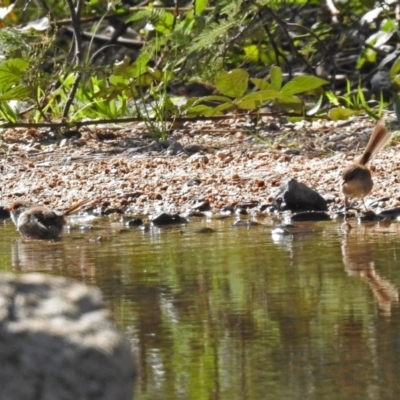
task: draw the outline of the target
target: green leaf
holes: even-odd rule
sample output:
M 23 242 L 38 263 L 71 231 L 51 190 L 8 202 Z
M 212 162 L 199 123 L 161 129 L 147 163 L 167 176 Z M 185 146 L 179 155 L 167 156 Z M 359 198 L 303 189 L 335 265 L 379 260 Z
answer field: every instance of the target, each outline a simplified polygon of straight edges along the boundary
M 0 94 L 0 101 L 17 100 L 24 100 L 32 94 L 31 88 L 28 86 L 24 86 L 18 85 Z
M 125 21 L 125 23 L 126 23 L 137 21 L 146 18 L 148 18 L 149 12 L 146 10 L 140 10 L 136 12 Z
M 194 7 L 195 13 L 196 15 L 200 15 L 204 10 L 207 6 L 208 4 L 208 0 L 194 0 Z
M 281 88 L 283 79 L 282 72 L 281 68 L 277 66 L 272 66 L 271 71 L 270 69 L 270 74 L 271 88 L 275 90 L 280 90 Z
M 299 76 L 290 81 L 284 85 L 281 91 L 287 95 L 291 95 L 295 94 L 309 91 L 320 87 L 330 82 L 315 76 L 307 75 L 302 75 L 304 76 Z
M 175 19 L 175 17 L 172 13 L 168 12 L 164 12 L 161 16 L 159 23 L 154 27 L 156 31 L 165 35 L 171 33 Z
M 205 96 L 201 97 L 197 100 L 197 104 L 202 103 L 200 102 L 213 101 L 223 103 L 224 103 L 228 102 L 232 104 L 232 99 L 228 97 L 215 95 L 211 95 L 209 96 Z
M 23 79 L 25 71 L 29 68 L 29 61 L 24 59 L 11 59 L 6 61 L 0 65 L 0 91 L 4 92 L 10 88 L 15 84 Z
M 259 47 L 255 45 L 248 45 L 243 48 L 245 55 L 246 60 L 250 62 L 258 62 L 259 60 L 260 55 L 259 52 Z
M 228 72 L 220 72 L 216 77 L 215 81 L 215 85 L 219 92 L 229 97 L 233 98 L 237 98 L 242 97 L 248 88 L 248 82 L 249 76 L 247 72 L 243 69 L 235 69 Z
M 272 87 L 270 83 L 263 79 L 257 78 L 251 78 L 250 81 L 254 84 L 257 89 L 261 90 L 265 90 L 272 89 Z
M 353 115 L 355 115 L 357 111 L 346 108 L 332 108 L 329 112 L 328 114 L 329 118 L 333 120 L 333 121 L 342 120 L 346 120 Z
M 261 102 L 265 102 L 269 100 L 272 100 L 285 97 L 283 94 L 278 91 L 274 90 L 261 90 L 263 91 L 254 92 L 249 94 L 245 96 L 240 100 L 245 101 L 251 101 L 260 103 Z
M 399 56 L 393 64 L 389 72 L 389 76 L 392 81 L 399 72 L 400 70 L 400 58 Z

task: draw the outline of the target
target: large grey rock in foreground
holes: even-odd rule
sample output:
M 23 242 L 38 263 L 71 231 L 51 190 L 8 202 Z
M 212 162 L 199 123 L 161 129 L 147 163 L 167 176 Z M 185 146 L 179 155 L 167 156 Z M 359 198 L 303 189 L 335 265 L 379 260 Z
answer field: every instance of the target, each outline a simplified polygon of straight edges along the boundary
M 134 380 L 137 372 L 130 345 L 116 330 L 105 307 L 99 290 L 65 278 L 48 276 L 43 274 L 29 274 L 18 276 L 9 274 L 0 276 L 0 400 L 95 400 L 132 400 Z

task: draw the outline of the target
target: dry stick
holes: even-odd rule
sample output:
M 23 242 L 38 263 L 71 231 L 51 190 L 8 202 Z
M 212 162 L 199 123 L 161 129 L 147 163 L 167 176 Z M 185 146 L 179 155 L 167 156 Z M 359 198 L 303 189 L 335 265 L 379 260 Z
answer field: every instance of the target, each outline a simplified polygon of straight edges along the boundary
M 68 5 L 70 9 L 73 29 L 74 29 L 75 47 L 75 65 L 79 68 L 81 64 L 83 55 L 82 52 L 82 41 L 80 29 L 80 16 L 83 5 L 83 0 L 78 0 L 75 8 L 72 0 L 67 0 Z M 71 106 L 74 100 L 77 89 L 79 84 L 82 77 L 82 72 L 78 70 L 75 76 L 75 80 L 72 86 L 63 110 L 62 118 L 64 121 L 66 120 Z
M 46 123 L 8 123 L 0 124 L 0 129 L 11 128 L 48 128 L 52 129 L 61 128 L 70 128 L 74 127 L 77 128 L 85 126 L 107 125 L 108 128 L 112 124 L 121 124 L 135 122 L 143 122 L 143 117 L 127 117 L 129 118 L 109 119 L 105 119 L 85 121 Z M 221 121 L 233 119 L 238 117 L 248 118 L 255 114 L 258 116 L 268 116 L 277 117 L 281 116 L 290 117 L 302 117 L 307 120 L 322 119 L 330 119 L 326 116 L 305 116 L 301 113 L 287 113 L 272 111 L 270 112 L 250 113 L 234 115 L 212 116 L 182 117 L 165 117 L 165 122 L 185 122 L 208 121 Z M 157 122 L 158 118 L 149 118 L 150 121 Z

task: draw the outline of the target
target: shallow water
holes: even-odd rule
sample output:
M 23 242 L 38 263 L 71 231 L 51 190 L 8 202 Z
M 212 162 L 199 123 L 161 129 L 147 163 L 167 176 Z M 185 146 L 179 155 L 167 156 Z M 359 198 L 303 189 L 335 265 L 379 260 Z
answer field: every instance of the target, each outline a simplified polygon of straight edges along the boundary
M 400 362 L 400 315 L 397 290 L 400 286 L 400 225 L 381 226 L 377 224 L 357 226 L 345 235 L 337 222 L 297 224 L 287 235 L 271 236 L 272 221 L 262 219 L 262 225 L 248 228 L 232 227 L 232 219 L 218 220 L 193 219 L 185 226 L 144 231 L 137 228 L 125 229 L 116 221 L 107 219 L 97 223 L 91 231 L 72 230 L 58 243 L 22 240 L 9 221 L 0 227 L 0 270 L 17 273 L 38 271 L 72 277 L 101 288 L 118 324 L 138 350 L 142 374 L 138 386 L 138 398 L 147 400 L 168 399 L 238 399 L 397 399 L 400 392 L 398 369 Z M 215 229 L 214 233 L 197 233 L 203 226 Z

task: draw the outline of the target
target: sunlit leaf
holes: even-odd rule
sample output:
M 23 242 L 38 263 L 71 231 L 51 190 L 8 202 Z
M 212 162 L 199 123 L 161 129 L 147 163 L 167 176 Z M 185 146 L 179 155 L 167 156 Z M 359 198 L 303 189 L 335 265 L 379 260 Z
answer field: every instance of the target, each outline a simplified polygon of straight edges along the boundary
M 18 85 L 0 94 L 0 101 L 17 100 L 24 100 L 31 95 L 32 95 L 32 91 L 31 88 L 25 85 L 24 86 Z
M 216 95 L 209 95 L 211 96 L 206 96 L 200 97 L 197 101 L 198 103 L 208 101 L 213 101 L 223 103 L 229 102 L 232 103 L 232 99 L 228 97 Z
M 156 26 L 155 25 L 155 30 L 158 32 L 166 35 L 170 33 L 172 30 L 175 19 L 175 17 L 172 13 L 168 12 L 164 12 L 161 16 L 160 20 Z
M 196 15 L 200 15 L 204 10 L 207 6 L 208 4 L 208 0 L 194 0 L 194 7 L 195 13 Z
M 243 49 L 245 53 L 246 60 L 252 62 L 258 62 L 260 57 L 259 50 L 258 46 L 254 45 L 247 45 L 249 46 L 245 46 Z
M 283 77 L 281 68 L 277 66 L 272 66 L 270 72 L 271 89 L 278 90 L 280 90 L 282 85 Z
M 272 89 L 271 84 L 265 80 L 264 79 L 256 78 L 251 78 L 250 80 L 255 86 L 257 88 L 260 90 L 265 90 Z
M 354 115 L 357 113 L 355 110 L 353 110 L 346 108 L 332 108 L 329 112 L 328 114 L 329 118 L 333 120 L 334 121 L 341 120 L 345 120 Z
M 29 66 L 29 61 L 24 59 L 11 59 L 6 61 L 0 65 L 0 91 L 3 92 L 7 90 L 12 86 L 23 79 L 25 72 Z
M 303 76 L 299 76 L 290 81 L 284 85 L 281 91 L 287 95 L 291 95 L 295 94 L 309 91 L 320 87 L 330 82 L 315 76 L 305 75 Z
M 215 81 L 215 85 L 219 92 L 223 94 L 232 98 L 238 98 L 242 96 L 247 91 L 248 87 L 248 82 L 249 76 L 248 72 L 242 69 L 235 69 L 228 72 L 222 72 L 217 75 Z

